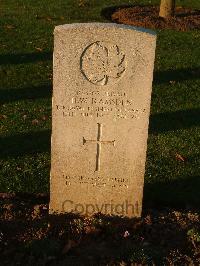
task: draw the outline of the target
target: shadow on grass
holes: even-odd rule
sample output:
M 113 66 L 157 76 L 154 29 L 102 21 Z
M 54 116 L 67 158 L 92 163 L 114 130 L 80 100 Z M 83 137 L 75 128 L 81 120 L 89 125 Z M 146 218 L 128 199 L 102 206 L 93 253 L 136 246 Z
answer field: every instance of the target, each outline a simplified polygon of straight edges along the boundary
M 200 203 L 199 191 L 200 185 L 200 176 L 189 176 L 186 178 L 182 178 L 177 180 L 165 182 L 159 182 L 151 184 L 145 182 L 144 189 L 144 208 L 161 208 L 165 207 L 187 209 L 199 209 Z
M 35 87 L 17 88 L 12 88 L 0 89 L 0 104 L 8 103 L 10 102 L 28 99 L 33 99 L 51 97 L 51 92 L 52 94 L 51 87 L 52 85 L 48 84 L 50 85 L 43 85 Z M 155 72 L 154 77 L 154 84 L 167 83 L 171 81 L 182 81 L 191 79 L 199 79 L 200 75 L 200 69 L 198 68 L 192 69 L 186 68 L 188 69 L 173 70 L 161 71 Z M 195 110 L 194 113 L 196 112 Z
M 0 65 L 15 64 L 33 63 L 39 61 L 43 61 L 52 60 L 53 56 L 51 55 L 54 53 L 50 52 L 35 52 L 37 53 L 21 54 L 10 54 L 0 55 Z
M 51 85 L 40 85 L 42 86 L 32 87 L 21 88 L 5 89 L 1 89 L 0 92 L 0 104 L 3 104 L 15 101 L 24 100 L 28 99 L 32 100 L 40 98 L 47 98 L 51 97 L 52 92 Z
M 156 134 L 161 133 L 172 130 L 177 130 L 189 128 L 195 126 L 200 126 L 200 109 L 196 107 L 196 109 L 183 110 L 172 112 L 160 113 L 151 115 L 150 118 L 149 133 L 152 134 Z
M 26 201 L 26 203 L 31 203 L 31 202 L 35 204 L 44 204 L 49 202 L 50 198 L 50 197 L 49 193 L 40 193 L 22 192 L 18 192 L 8 193 L 0 192 L 0 200 L 5 200 L 5 201 L 9 200 L 18 201 Z
M 158 84 L 164 83 L 168 83 L 171 81 L 177 81 L 191 80 L 200 79 L 200 68 L 184 68 L 182 69 L 172 70 L 160 71 L 156 71 L 154 74 L 154 79 L 153 83 Z
M 50 138 L 51 140 L 51 134 L 50 130 L 45 130 L 45 131 L 25 133 L 6 137 L 1 139 L 0 144 L 1 149 L 0 147 L 1 152 L 0 154 L 0 158 L 5 158 L 12 157 L 23 156 L 27 154 L 35 154 L 45 152 L 50 152 L 50 147 L 51 143 Z

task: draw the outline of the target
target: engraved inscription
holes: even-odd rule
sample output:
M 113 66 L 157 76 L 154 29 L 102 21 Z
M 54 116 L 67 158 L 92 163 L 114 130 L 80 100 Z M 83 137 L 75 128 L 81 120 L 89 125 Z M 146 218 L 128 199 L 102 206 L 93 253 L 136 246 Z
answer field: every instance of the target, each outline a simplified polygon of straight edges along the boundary
M 63 174 L 63 179 L 64 177 L 66 186 L 79 185 L 86 185 L 100 187 L 104 187 L 108 186 L 114 188 L 122 188 L 126 189 L 129 188 L 129 182 L 128 178 L 121 177 L 121 178 L 101 176 L 91 176 L 77 175 L 73 175 Z
M 137 120 L 145 116 L 147 112 L 147 109 L 145 105 L 142 108 L 138 106 L 137 101 L 134 99 L 129 97 L 125 91 L 118 92 L 112 91 L 103 91 L 99 90 L 91 91 L 82 91 L 78 90 L 69 97 L 67 102 L 63 105 L 56 104 L 56 110 L 61 113 L 63 117 L 72 119 L 76 117 L 76 118 L 81 117 L 86 118 L 92 118 L 96 117 L 97 118 L 104 117 L 111 118 L 115 121 L 120 120 L 128 120 L 132 119 Z
M 125 55 L 119 48 L 116 44 L 109 44 L 111 43 L 97 41 L 97 42 L 91 44 L 86 48 L 81 56 L 80 65 L 82 74 L 84 75 L 87 80 L 96 85 L 104 85 L 108 84 L 114 80 L 120 78 L 125 71 L 126 65 L 125 59 Z
M 100 161 L 101 145 L 104 144 L 113 144 L 111 145 L 115 146 L 115 140 L 111 141 L 105 141 L 101 140 L 102 134 L 102 127 L 103 125 L 99 123 L 97 123 L 98 127 L 97 138 L 96 140 L 86 140 L 83 136 L 83 145 L 84 145 L 89 142 L 92 143 L 98 144 L 97 145 L 96 162 L 96 166 L 95 171 L 100 171 Z
M 56 105 L 56 110 L 59 111 L 64 118 L 76 118 L 80 117 L 89 118 L 97 117 L 95 118 L 104 117 L 112 117 L 114 121 L 117 120 L 123 119 L 124 120 L 134 119 L 138 120 L 139 119 L 145 115 L 147 110 L 145 108 L 141 109 L 131 108 L 114 107 L 98 106 L 78 106 L 80 105 L 72 106 Z

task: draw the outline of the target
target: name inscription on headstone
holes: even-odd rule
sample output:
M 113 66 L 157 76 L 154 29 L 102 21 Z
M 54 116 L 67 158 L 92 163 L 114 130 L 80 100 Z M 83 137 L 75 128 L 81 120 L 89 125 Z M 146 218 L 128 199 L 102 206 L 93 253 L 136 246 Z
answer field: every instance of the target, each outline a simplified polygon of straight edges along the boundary
M 65 106 L 57 105 L 57 109 L 61 112 L 64 117 L 84 117 L 88 118 L 93 117 L 100 117 L 111 116 L 114 120 L 121 119 L 138 119 L 145 112 L 145 108 L 142 109 L 134 105 L 134 99 L 130 99 L 126 93 L 126 92 L 119 93 L 113 92 L 103 91 L 98 91 L 91 92 L 92 96 L 87 94 L 85 96 L 82 91 L 77 91 L 75 95 L 71 98 L 69 103 Z

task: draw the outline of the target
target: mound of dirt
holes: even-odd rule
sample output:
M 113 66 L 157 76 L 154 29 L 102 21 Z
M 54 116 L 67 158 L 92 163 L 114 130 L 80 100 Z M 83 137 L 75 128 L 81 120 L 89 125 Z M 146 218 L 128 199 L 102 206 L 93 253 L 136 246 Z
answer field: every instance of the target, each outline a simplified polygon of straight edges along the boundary
M 175 12 L 175 16 L 171 18 L 166 19 L 159 17 L 159 7 L 153 6 L 134 6 L 132 7 L 118 8 L 111 16 L 112 21 L 118 23 L 136 26 L 154 29 L 171 29 L 181 31 L 200 29 L 200 10 L 194 10 L 186 8 L 181 7 L 177 7 Z
M 0 243 L 1 265 L 61 265 L 106 265 L 110 266 L 146 265 L 172 265 L 200 265 L 200 213 L 195 211 L 181 211 L 169 209 L 157 210 L 145 209 L 142 217 L 133 219 L 105 216 L 98 214 L 93 217 L 81 217 L 75 214 L 55 215 L 48 215 L 48 209 L 49 195 L 42 194 L 34 195 L 22 194 L 24 195 L 0 193 Z

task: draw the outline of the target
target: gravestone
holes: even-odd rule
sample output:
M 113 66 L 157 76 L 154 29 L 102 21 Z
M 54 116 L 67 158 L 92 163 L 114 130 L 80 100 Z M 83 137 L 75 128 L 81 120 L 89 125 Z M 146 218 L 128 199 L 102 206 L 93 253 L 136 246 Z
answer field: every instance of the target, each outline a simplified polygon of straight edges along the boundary
M 129 217 L 140 216 L 142 208 L 143 188 L 147 143 L 151 93 L 152 78 L 156 41 L 156 36 L 153 32 L 143 29 L 124 25 L 97 23 L 85 23 L 57 26 L 54 33 L 55 38 L 54 47 L 53 109 L 52 136 L 52 157 L 50 191 L 50 213 L 59 213 L 72 212 L 89 215 L 99 212 L 106 214 L 120 215 Z

